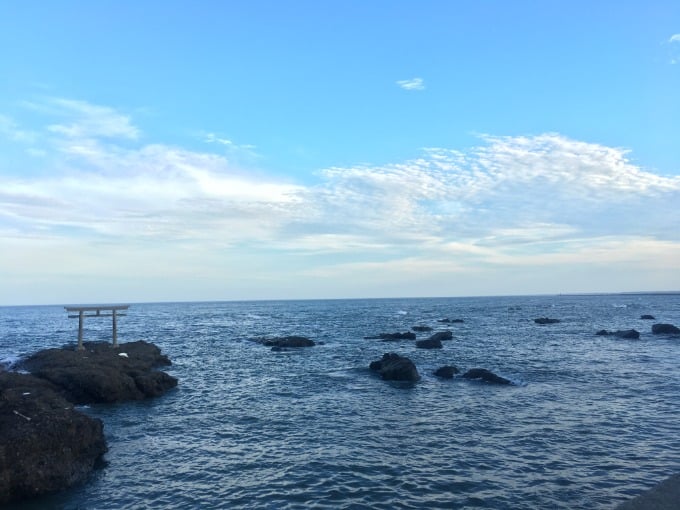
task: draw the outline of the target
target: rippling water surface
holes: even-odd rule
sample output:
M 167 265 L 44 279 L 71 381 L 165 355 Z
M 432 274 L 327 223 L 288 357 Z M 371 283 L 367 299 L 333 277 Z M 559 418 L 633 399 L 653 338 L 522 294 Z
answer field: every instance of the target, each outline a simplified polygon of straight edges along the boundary
M 120 341 L 143 339 L 158 344 L 174 362 L 168 371 L 180 380 L 178 388 L 158 399 L 118 405 L 92 406 L 85 411 L 104 420 L 109 449 L 106 466 L 86 484 L 20 508 L 97 509 L 142 508 L 465 508 L 519 509 L 554 508 L 608 509 L 680 469 L 680 338 L 654 336 L 641 314 L 653 314 L 658 321 L 680 325 L 680 295 L 612 295 L 493 298 L 248 302 L 132 305 L 127 316 L 119 320 Z M 9 358 L 71 341 L 76 337 L 77 321 L 69 321 L 62 307 L 0 307 L 0 358 Z M 417 384 L 405 387 L 380 380 L 367 370 L 368 364 L 390 350 L 411 357 L 423 377 Z M 416 324 L 453 330 L 455 337 L 440 350 L 418 350 L 412 341 L 386 343 L 362 337 L 383 332 L 405 331 Z M 442 381 L 430 374 L 445 363 L 464 369 L 485 367 L 516 382 L 514 386 L 497 386 L 456 378 Z M 303 350 L 276 352 L 248 340 L 254 336 L 305 335 L 321 344 Z M 87 340 L 105 339 L 111 334 L 109 321 L 90 319 L 85 322 Z M 593 335 L 598 329 L 634 329 L 643 333 L 638 341 Z M 559 324 L 537 326 L 532 318 L 546 316 L 562 319 Z M 445 318 L 463 318 L 465 323 L 446 325 L 436 321 Z

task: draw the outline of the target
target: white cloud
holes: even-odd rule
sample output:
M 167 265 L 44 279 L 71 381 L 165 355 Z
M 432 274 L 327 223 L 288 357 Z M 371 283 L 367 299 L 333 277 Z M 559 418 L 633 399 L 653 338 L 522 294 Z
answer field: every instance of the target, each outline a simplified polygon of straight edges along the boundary
M 0 175 L 0 238 L 13 249 L 0 257 L 7 273 L 28 274 L 37 264 L 56 275 L 62 264 L 50 255 L 70 256 L 96 272 L 102 269 L 90 260 L 118 254 L 121 269 L 133 274 L 155 257 L 166 271 L 175 264 L 189 264 L 198 280 L 212 274 L 238 281 L 292 281 L 308 275 L 320 279 L 311 286 L 330 280 L 338 291 L 352 292 L 348 282 L 363 279 L 360 286 L 369 296 L 371 282 L 386 286 L 407 281 L 427 294 L 426 283 L 437 285 L 453 275 L 474 282 L 471 275 L 510 282 L 514 279 L 496 272 L 526 267 L 525 278 L 533 278 L 530 268 L 558 271 L 596 264 L 610 272 L 617 268 L 642 275 L 677 269 L 680 250 L 680 208 L 680 177 L 661 176 L 631 163 L 626 150 L 571 139 L 558 134 L 506 137 L 483 136 L 480 145 L 464 151 L 430 147 L 417 159 L 379 166 L 334 167 L 320 172 L 318 182 L 302 185 L 242 172 L 221 155 L 159 144 L 133 144 L 141 135 L 129 119 L 106 107 L 62 101 L 48 103 L 53 115 L 62 117 L 64 104 L 80 113 L 70 129 L 45 128 L 53 135 L 41 148 L 51 166 L 36 174 Z M 232 141 L 206 135 L 206 141 L 227 146 Z M 537 291 L 551 278 L 536 279 Z
M 0 113 L 0 136 L 4 137 L 14 142 L 26 143 L 30 143 L 34 142 L 36 138 L 36 134 L 28 130 L 20 129 L 17 123 L 11 118 Z
M 405 90 L 424 90 L 425 88 L 424 79 L 417 77 L 405 80 L 400 80 L 396 82 L 398 86 Z
M 668 42 L 670 43 L 674 43 L 676 42 L 680 43 L 680 32 L 679 34 L 675 34 L 670 37 Z
M 51 98 L 41 102 L 23 102 L 24 106 L 57 118 L 58 122 L 48 126 L 47 131 L 72 139 L 80 139 L 103 138 L 136 140 L 140 133 L 137 127 L 132 124 L 130 117 L 119 112 L 112 108 L 105 106 L 96 105 L 83 101 L 60 98 Z

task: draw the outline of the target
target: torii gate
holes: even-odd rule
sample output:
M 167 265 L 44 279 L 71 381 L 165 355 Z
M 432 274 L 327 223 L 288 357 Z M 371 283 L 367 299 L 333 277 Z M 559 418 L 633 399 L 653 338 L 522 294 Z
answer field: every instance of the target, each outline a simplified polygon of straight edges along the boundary
M 84 350 L 83 343 L 83 325 L 85 317 L 112 317 L 113 343 L 114 348 L 118 348 L 117 337 L 117 317 L 127 315 L 124 313 L 118 313 L 118 311 L 123 311 L 128 309 L 130 305 L 90 305 L 86 306 L 68 306 L 64 308 L 68 313 L 77 312 L 77 315 L 68 315 L 69 318 L 79 318 L 78 343 L 77 350 Z M 101 311 L 110 311 L 110 314 L 102 314 Z M 94 312 L 89 314 L 85 312 Z

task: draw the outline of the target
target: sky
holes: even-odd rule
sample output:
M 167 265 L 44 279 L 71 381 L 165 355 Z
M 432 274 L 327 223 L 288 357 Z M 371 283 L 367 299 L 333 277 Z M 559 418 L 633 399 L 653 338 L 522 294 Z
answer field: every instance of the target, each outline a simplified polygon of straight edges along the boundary
M 462 1 L 435 0 L 147 1 L 0 0 L 0 305 L 219 300 L 505 295 L 680 290 L 680 1 Z

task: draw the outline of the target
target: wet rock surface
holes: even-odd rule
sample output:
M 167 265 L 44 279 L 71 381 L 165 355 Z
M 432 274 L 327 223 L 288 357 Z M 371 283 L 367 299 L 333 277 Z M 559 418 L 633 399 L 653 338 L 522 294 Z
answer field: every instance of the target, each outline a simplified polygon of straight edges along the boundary
M 433 374 L 437 377 L 447 379 L 451 379 L 460 372 L 458 368 L 454 366 L 450 365 L 445 365 L 435 370 Z
M 107 449 L 101 421 L 74 410 L 73 405 L 58 393 L 51 383 L 26 374 L 6 372 L 0 374 L 0 503 L 22 500 L 53 492 L 85 481 Z
M 272 350 L 282 350 L 288 348 L 293 348 L 310 347 L 316 345 L 314 341 L 304 336 L 290 335 L 292 336 L 287 336 L 271 338 L 260 338 L 254 339 L 254 341 L 261 344 L 272 348 Z
M 109 403 L 129 401 L 159 396 L 177 385 L 177 379 L 154 368 L 170 365 L 170 361 L 155 345 L 142 341 L 121 344 L 117 349 L 104 342 L 85 342 L 82 352 L 72 347 L 42 350 L 30 356 L 17 366 L 37 377 L 55 384 L 58 392 L 68 400 L 76 404 Z
M 450 331 L 440 331 L 430 336 L 428 340 L 433 341 L 445 341 L 452 340 L 453 338 L 453 333 Z
M 436 338 L 430 338 L 428 339 L 424 339 L 416 342 L 416 347 L 423 349 L 442 349 L 443 345 L 440 339 Z
M 420 376 L 414 363 L 409 358 L 401 356 L 395 353 L 385 353 L 381 359 L 371 362 L 369 368 L 374 371 L 378 372 L 384 380 L 403 381 L 415 382 L 419 380 Z
M 628 330 L 621 330 L 615 331 L 601 330 L 596 333 L 596 335 L 601 336 L 614 336 L 618 338 L 627 339 L 640 339 L 640 334 L 637 330 L 633 329 Z
M 672 324 L 665 324 L 659 323 L 661 324 L 656 324 L 652 325 L 652 334 L 680 334 L 680 328 L 679 328 Z
M 364 339 L 377 339 L 385 341 L 413 340 L 415 340 L 416 336 L 414 332 L 406 331 L 408 332 L 383 333 L 377 335 L 364 337 Z
M 544 317 L 540 317 L 542 318 L 535 318 L 534 321 L 537 324 L 545 325 L 546 324 L 553 324 L 561 322 L 559 319 Z
M 479 379 L 490 383 L 508 385 L 513 383 L 511 381 L 495 374 L 487 369 L 479 368 L 475 368 L 467 371 L 462 377 L 468 379 Z
M 116 348 L 104 342 L 84 343 L 85 350 L 77 351 L 74 346 L 39 351 L 17 364 L 17 368 L 31 373 L 0 371 L 0 504 L 12 501 L 20 501 L 60 490 L 85 481 L 107 450 L 102 422 L 74 409 L 74 404 L 120 402 L 158 396 L 177 385 L 177 379 L 154 368 L 169 365 L 170 361 L 155 345 L 141 341 L 123 344 Z

